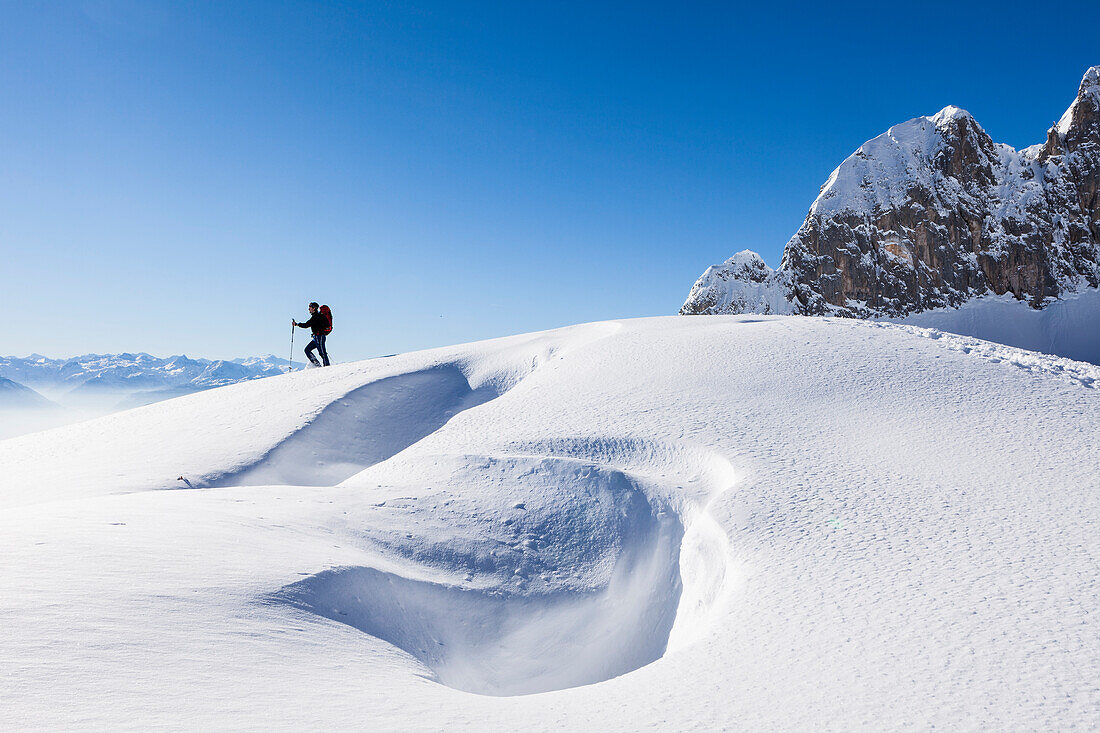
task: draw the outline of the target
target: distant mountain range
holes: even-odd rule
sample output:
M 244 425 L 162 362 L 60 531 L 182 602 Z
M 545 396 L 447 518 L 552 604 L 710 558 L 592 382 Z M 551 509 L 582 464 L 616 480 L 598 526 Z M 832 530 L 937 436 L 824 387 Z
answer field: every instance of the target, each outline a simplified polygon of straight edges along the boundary
M 91 354 L 65 359 L 51 359 L 34 353 L 26 358 L 0 356 L 0 407 L 32 407 L 55 402 L 70 407 L 125 408 L 243 381 L 284 373 L 289 362 L 273 355 L 229 360 L 194 359 L 181 355 L 160 358 L 144 353 Z
M 56 407 L 56 405 L 36 391 L 9 379 L 0 377 L 0 407 L 12 407 L 24 409 L 35 409 Z

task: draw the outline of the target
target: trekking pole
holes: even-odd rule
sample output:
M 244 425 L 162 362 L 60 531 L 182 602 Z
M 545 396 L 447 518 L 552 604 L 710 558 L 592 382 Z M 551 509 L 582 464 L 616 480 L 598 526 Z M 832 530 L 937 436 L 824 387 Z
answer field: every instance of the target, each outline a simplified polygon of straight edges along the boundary
M 292 336 L 291 341 L 290 362 L 288 366 L 288 373 L 293 371 L 293 347 L 295 331 L 295 327 L 292 322 Z

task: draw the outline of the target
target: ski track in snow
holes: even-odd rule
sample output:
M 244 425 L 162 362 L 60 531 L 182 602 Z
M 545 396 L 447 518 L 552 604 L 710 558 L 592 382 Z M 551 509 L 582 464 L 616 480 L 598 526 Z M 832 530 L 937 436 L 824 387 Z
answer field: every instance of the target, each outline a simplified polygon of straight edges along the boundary
M 18 728 L 469 729 L 906 729 L 916 727 L 1089 730 L 1100 724 L 1097 546 L 1100 403 L 1094 366 L 916 327 L 839 319 L 717 316 L 591 324 L 295 374 L 186 397 L 86 423 L 0 442 L 0 658 L 7 660 L 0 712 Z M 180 472 L 199 488 L 172 492 Z

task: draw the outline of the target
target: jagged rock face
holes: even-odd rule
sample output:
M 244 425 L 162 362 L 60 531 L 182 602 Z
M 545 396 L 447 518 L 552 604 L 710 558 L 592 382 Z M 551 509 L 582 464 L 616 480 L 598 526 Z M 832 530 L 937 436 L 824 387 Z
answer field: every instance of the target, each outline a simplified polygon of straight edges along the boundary
M 1020 150 L 994 142 L 969 113 L 954 107 L 898 125 L 865 144 L 832 173 L 799 230 L 786 246 L 782 263 L 777 271 L 744 268 L 749 253 L 741 252 L 725 264 L 710 268 L 697 282 L 680 313 L 790 312 L 811 315 L 831 314 L 859 317 L 895 317 L 936 307 L 956 306 L 976 295 L 1011 293 L 1036 307 L 1082 286 L 1100 287 L 1100 66 L 1088 70 L 1073 104 L 1048 135 L 1047 143 Z
M 1067 254 L 1074 262 L 1097 263 L 1096 247 L 1100 239 L 1100 65 L 1090 69 L 1084 77 L 1077 98 L 1048 135 L 1048 140 L 1038 155 L 1039 162 L 1050 169 L 1052 184 L 1049 198 L 1054 212 L 1068 212 L 1060 228 L 1064 233 L 1058 242 L 1063 244 Z M 1089 282 L 1092 287 L 1097 287 L 1095 268 Z

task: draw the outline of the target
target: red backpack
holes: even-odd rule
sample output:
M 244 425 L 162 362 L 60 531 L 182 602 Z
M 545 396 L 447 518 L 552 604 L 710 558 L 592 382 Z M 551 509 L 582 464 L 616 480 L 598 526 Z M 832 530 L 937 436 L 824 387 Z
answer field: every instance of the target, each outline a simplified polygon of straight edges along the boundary
M 331 333 L 333 320 L 331 309 L 328 305 L 322 305 L 320 308 L 320 313 L 325 316 L 328 322 L 328 326 L 324 329 L 323 333 L 327 335 Z

